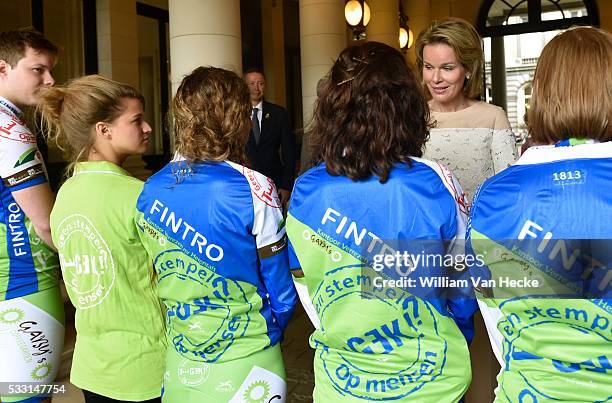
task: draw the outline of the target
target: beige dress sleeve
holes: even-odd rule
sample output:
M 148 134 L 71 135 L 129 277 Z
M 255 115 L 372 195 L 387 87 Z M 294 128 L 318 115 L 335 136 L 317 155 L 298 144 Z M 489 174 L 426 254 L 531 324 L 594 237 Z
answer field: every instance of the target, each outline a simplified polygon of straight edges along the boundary
M 496 108 L 496 113 L 492 135 L 491 152 L 494 174 L 497 174 L 513 164 L 518 159 L 518 153 L 516 147 L 516 141 L 509 122 L 504 110 L 500 108 Z

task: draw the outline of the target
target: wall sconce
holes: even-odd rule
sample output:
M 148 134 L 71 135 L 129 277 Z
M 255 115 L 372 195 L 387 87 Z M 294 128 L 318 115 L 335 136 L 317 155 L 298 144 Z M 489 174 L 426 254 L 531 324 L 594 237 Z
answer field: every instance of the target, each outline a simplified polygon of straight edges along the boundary
M 412 46 L 414 41 L 414 37 L 413 32 L 409 29 L 408 22 L 408 17 L 403 13 L 403 9 L 401 0 L 400 0 L 399 7 L 400 7 L 399 12 L 399 44 L 401 51 L 405 52 Z
M 346 22 L 349 27 L 352 31 L 354 40 L 360 40 L 365 39 L 365 28 L 368 24 L 370 20 L 370 10 L 369 6 L 365 0 L 346 0 L 344 11 Z

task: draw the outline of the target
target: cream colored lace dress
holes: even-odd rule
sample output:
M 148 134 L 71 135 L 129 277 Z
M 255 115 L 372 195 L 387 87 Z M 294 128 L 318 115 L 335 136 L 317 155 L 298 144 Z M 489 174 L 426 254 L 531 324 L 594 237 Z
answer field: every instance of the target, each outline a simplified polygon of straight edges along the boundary
M 513 164 L 518 157 L 514 136 L 511 130 L 509 122 L 503 109 L 496 106 L 479 101 L 469 107 L 457 112 L 431 112 L 432 120 L 438 121 L 435 128 L 431 130 L 430 139 L 426 145 L 424 158 L 438 161 L 450 169 L 457 177 L 470 202 L 479 186 L 488 178 Z

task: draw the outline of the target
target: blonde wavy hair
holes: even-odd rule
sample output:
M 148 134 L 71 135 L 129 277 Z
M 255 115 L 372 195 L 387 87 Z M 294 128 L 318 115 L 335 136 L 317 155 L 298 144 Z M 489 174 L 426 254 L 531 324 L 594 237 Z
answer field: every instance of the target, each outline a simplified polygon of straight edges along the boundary
M 422 81 L 423 64 L 423 51 L 425 46 L 440 43 L 445 44 L 452 48 L 458 60 L 470 73 L 470 78 L 464 83 L 463 90 L 464 95 L 472 99 L 476 98 L 481 95 L 484 64 L 484 54 L 482 48 L 482 40 L 475 28 L 468 22 L 459 18 L 448 18 L 440 21 L 434 21 L 423 31 L 419 34 L 415 48 L 418 73 Z M 426 92 L 428 90 L 425 85 Z
M 242 78 L 230 71 L 213 67 L 198 67 L 182 80 L 171 105 L 170 126 L 175 138 L 175 150 L 189 162 L 204 161 L 221 161 L 228 160 L 242 164 L 246 162 L 245 149 L 251 125 L 250 113 L 251 107 L 248 89 Z

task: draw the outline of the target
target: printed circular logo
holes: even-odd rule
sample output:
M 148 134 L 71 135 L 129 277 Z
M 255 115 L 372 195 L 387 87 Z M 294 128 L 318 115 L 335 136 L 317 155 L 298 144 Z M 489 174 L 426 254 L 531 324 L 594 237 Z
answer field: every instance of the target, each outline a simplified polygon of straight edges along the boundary
M 325 273 L 324 286 L 319 287 L 313 298 L 313 304 L 321 320 L 321 331 L 337 335 L 333 341 L 337 345 L 345 344 L 342 348 L 316 347 L 322 368 L 336 390 L 342 394 L 365 400 L 400 400 L 414 394 L 418 401 L 417 392 L 426 384 L 435 380 L 442 374 L 447 362 L 447 341 L 438 334 L 438 327 L 444 326 L 444 322 L 438 320 L 430 304 L 405 292 L 390 294 L 384 289 L 372 285 L 373 271 L 366 266 L 355 264 L 332 269 Z M 348 306 L 359 304 L 360 310 L 359 324 L 353 318 L 342 321 L 338 319 L 344 315 Z M 363 360 L 364 355 L 371 355 L 372 359 Z
M 249 168 L 243 167 L 243 173 L 249 182 L 253 193 L 254 193 L 257 198 L 269 206 L 275 208 L 281 208 L 280 199 L 274 193 L 275 186 L 273 181 L 269 178 L 267 178 L 262 174 L 258 179 L 257 173 Z M 266 179 L 265 183 L 262 179 Z
M 73 214 L 61 221 L 57 228 L 58 237 L 56 244 L 58 248 L 60 261 L 65 282 L 73 304 L 80 309 L 87 309 L 98 305 L 106 298 L 114 285 L 115 277 L 115 264 L 108 244 L 94 225 L 86 216 L 79 214 Z
M 575 401 L 570 397 L 583 398 L 587 401 L 609 401 L 609 390 L 602 386 L 607 384 L 610 368 L 610 356 L 605 350 L 611 343 L 609 314 L 595 300 L 561 299 L 547 301 L 526 298 L 509 300 L 500 304 L 500 308 L 505 315 L 505 319 L 499 322 L 497 326 L 504 338 L 504 359 L 507 364 L 506 371 L 514 374 L 512 382 L 506 381 L 500 384 L 502 390 L 512 401 L 527 402 L 537 402 L 541 396 L 554 400 Z M 539 340 L 547 340 L 548 347 L 534 344 Z M 534 351 L 543 351 L 543 356 L 534 355 Z M 566 348 L 557 347 L 566 343 Z
M 244 393 L 243 398 L 244 401 L 250 403 L 264 403 L 266 398 L 270 392 L 270 385 L 266 381 L 260 380 L 252 383 L 247 387 Z
M 47 363 L 42 363 L 34 368 L 34 369 L 31 373 L 31 378 L 36 381 L 41 381 L 47 378 L 50 374 L 52 370 L 52 368 L 51 364 Z
M 246 296 L 255 294 L 257 288 L 253 285 L 226 278 L 216 273 L 215 268 L 199 260 L 194 259 L 177 248 L 161 252 L 154 260 L 154 266 L 158 275 L 159 290 L 167 296 L 172 295 L 164 301 L 173 347 L 178 353 L 192 360 L 208 362 L 215 362 L 227 352 L 231 352 L 231 346 L 245 334 L 251 321 L 251 311 L 258 308 Z M 196 298 L 186 298 L 185 295 L 199 296 Z
M 24 311 L 18 308 L 10 308 L 0 312 L 0 323 L 13 324 L 18 322 L 22 320 L 25 316 Z
M 210 365 L 202 362 L 193 361 L 188 359 L 183 359 L 179 365 L 178 370 L 177 370 L 180 382 L 184 385 L 193 387 L 201 384 L 206 381 L 210 374 Z

